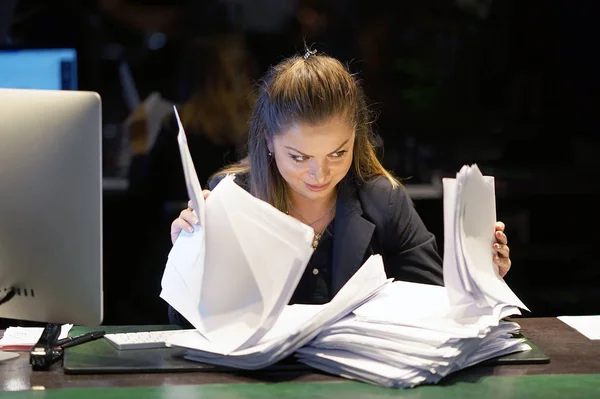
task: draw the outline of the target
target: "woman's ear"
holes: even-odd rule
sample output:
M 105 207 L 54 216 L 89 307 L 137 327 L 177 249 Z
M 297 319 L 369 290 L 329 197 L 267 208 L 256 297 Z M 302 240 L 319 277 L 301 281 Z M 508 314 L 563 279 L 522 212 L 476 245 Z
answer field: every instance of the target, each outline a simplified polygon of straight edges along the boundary
M 272 141 L 273 140 L 267 140 L 267 148 L 269 153 L 273 153 L 274 151 L 274 147 Z

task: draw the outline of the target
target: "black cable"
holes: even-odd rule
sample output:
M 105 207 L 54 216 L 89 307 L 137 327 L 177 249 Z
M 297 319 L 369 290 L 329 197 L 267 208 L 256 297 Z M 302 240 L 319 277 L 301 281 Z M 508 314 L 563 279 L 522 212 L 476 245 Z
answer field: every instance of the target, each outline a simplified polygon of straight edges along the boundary
M 15 287 L 10 287 L 10 289 L 0 300 L 0 305 L 1 305 L 7 302 L 15 296 L 16 291 Z

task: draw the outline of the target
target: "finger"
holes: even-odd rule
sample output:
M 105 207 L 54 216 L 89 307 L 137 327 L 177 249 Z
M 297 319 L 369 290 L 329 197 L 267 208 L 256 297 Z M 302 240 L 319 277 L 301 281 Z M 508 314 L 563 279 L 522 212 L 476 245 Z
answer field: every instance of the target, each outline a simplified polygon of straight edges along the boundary
M 496 243 L 494 245 L 494 249 L 496 250 L 496 254 L 503 258 L 509 258 L 510 256 L 510 249 L 508 245 Z
M 497 256 L 499 255 L 494 255 L 494 263 L 498 266 L 498 270 L 501 277 L 505 277 L 508 272 L 509 271 L 511 266 L 511 262 L 509 258 L 504 258 Z
M 184 230 L 190 233 L 194 231 L 194 226 L 184 219 L 180 217 L 174 220 L 171 225 L 171 233 L 174 233 L 179 234 L 180 231 Z
M 190 224 L 191 225 L 199 225 L 199 221 L 194 212 L 189 208 L 181 211 L 179 217 Z
M 203 194 L 203 198 L 206 200 L 210 194 L 210 190 L 206 189 L 205 188 L 202 192 Z M 194 209 L 193 203 L 190 199 L 187 204 L 188 208 L 193 209 Z
M 506 234 L 502 231 L 499 231 L 499 230 L 495 232 L 495 236 L 498 243 L 504 245 L 508 244 L 507 243 L 507 238 Z
M 502 222 L 501 221 L 497 221 L 495 224 L 495 227 L 496 231 L 502 231 L 502 233 L 505 229 L 505 224 Z
M 174 245 L 177 239 L 178 239 L 179 235 L 183 230 L 189 232 L 187 233 L 192 233 L 194 230 L 192 226 L 187 222 L 181 218 L 177 218 L 172 222 L 170 231 L 171 239 L 171 240 Z

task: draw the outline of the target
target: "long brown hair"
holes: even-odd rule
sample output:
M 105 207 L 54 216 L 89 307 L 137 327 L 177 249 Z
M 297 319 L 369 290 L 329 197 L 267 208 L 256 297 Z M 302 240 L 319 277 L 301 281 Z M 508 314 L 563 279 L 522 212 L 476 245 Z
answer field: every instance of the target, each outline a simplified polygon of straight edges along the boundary
M 315 54 L 308 51 L 304 56 L 292 56 L 271 67 L 262 81 L 257 94 L 257 100 L 250 119 L 247 154 L 246 158 L 217 172 L 214 176 L 221 176 L 232 173 L 248 175 L 249 190 L 254 196 L 267 202 L 281 210 L 286 210 L 286 185 L 269 153 L 268 145 L 276 135 L 281 134 L 286 128 L 295 123 L 310 124 L 314 125 L 325 122 L 336 116 L 344 116 L 355 129 L 355 139 L 353 151 L 353 164 L 350 171 L 358 181 L 366 181 L 376 176 L 385 176 L 395 188 L 401 185 L 381 164 L 376 154 L 375 147 L 376 140 L 371 128 L 371 113 L 367 105 L 366 97 L 357 78 L 349 72 L 349 68 L 336 59 L 325 54 Z

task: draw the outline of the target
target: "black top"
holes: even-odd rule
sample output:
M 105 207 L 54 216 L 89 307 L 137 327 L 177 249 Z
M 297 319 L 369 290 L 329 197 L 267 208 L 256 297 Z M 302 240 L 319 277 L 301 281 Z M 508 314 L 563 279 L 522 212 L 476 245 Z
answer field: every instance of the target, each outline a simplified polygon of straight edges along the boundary
M 334 222 L 332 221 L 324 231 L 318 245 L 313 254 L 290 301 L 290 304 L 323 304 L 329 302 L 332 298 L 331 294 L 332 290 L 331 268 L 333 251 L 333 236 Z

